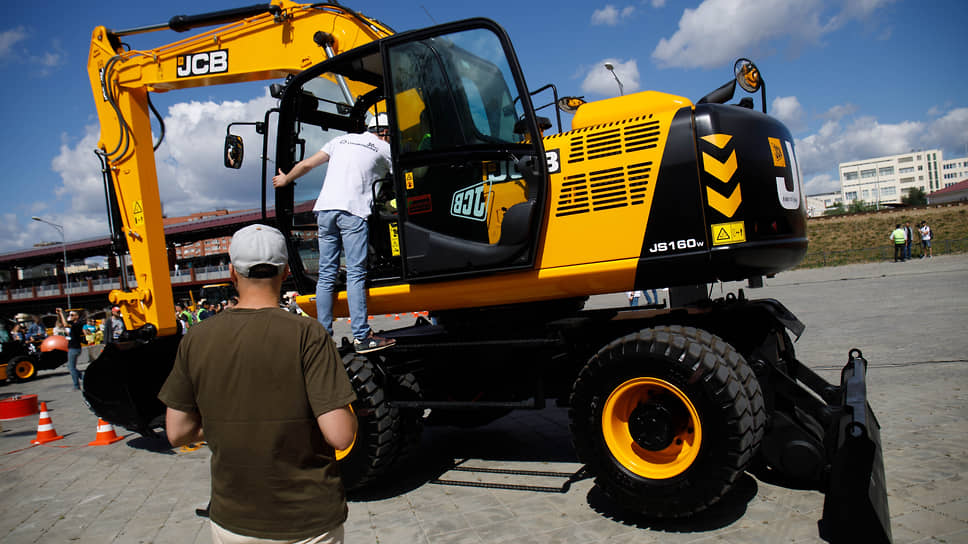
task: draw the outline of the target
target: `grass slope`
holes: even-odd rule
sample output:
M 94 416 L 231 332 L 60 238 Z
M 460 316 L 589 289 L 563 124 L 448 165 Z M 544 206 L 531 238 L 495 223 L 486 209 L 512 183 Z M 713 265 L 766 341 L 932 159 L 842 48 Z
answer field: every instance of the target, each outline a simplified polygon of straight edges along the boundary
M 888 239 L 896 224 L 910 222 L 913 229 L 923 220 L 932 228 L 934 254 L 950 252 L 957 253 L 968 251 L 968 204 L 962 203 L 952 205 L 885 210 L 878 212 L 814 218 L 809 219 L 807 227 L 809 243 L 808 252 L 800 266 L 807 267 L 877 261 L 893 258 L 893 243 Z M 915 234 L 912 255 L 919 255 L 920 236 Z

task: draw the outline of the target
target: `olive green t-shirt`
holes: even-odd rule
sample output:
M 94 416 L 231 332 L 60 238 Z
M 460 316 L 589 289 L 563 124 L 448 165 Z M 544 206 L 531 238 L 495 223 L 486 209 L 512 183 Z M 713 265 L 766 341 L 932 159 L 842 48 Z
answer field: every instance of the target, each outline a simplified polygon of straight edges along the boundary
M 317 321 L 274 308 L 254 309 L 231 308 L 192 327 L 180 343 L 174 366 L 158 397 L 166 405 L 179 411 L 200 413 L 205 436 L 212 453 L 211 464 L 212 482 L 210 518 L 225 529 L 243 535 L 274 539 L 306 539 L 339 526 L 347 517 L 347 507 L 333 448 L 326 443 L 317 423 L 316 416 L 350 404 L 356 398 L 333 341 Z

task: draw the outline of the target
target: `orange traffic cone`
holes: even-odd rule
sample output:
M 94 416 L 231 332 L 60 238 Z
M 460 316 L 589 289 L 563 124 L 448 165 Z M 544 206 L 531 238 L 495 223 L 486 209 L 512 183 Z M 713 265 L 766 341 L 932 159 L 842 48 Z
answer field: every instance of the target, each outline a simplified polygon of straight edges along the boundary
M 400 320 L 400 318 L 399 314 L 394 314 L 394 320 Z
M 39 445 L 65 438 L 57 434 L 47 410 L 46 403 L 42 401 L 38 426 L 37 437 L 30 442 L 33 444 Z
M 88 446 L 97 446 L 108 445 L 123 439 L 123 437 L 118 437 L 116 434 L 112 425 L 99 418 L 97 429 L 96 439 L 88 444 Z

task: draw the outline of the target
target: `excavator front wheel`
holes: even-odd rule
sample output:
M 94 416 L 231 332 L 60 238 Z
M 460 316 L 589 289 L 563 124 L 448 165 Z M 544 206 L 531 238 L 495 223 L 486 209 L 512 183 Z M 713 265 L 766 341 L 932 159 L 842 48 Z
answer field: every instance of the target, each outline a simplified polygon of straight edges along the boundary
M 574 445 L 579 458 L 596 478 L 596 484 L 618 504 L 655 517 L 682 517 L 698 513 L 719 500 L 731 487 L 748 464 L 755 449 L 754 418 L 745 387 L 715 344 L 723 342 L 707 332 L 684 327 L 658 327 L 621 337 L 600 350 L 584 367 L 572 388 L 570 418 Z

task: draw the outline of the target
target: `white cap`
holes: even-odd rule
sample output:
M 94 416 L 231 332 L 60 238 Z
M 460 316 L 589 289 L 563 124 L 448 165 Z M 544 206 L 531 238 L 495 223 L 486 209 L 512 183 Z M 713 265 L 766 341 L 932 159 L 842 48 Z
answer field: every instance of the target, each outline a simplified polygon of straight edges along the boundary
M 288 253 L 284 236 L 280 231 L 270 226 L 259 224 L 254 224 L 238 230 L 233 236 L 230 243 L 229 252 L 231 262 L 236 271 L 240 276 L 248 278 L 259 278 L 274 277 L 284 272 L 288 259 Z M 254 276 L 250 275 L 251 269 L 256 266 L 262 264 L 269 265 L 276 268 L 275 274 L 258 273 Z
M 389 128 L 388 114 L 380 112 L 369 120 L 368 125 L 368 131 L 376 131 L 384 129 Z

